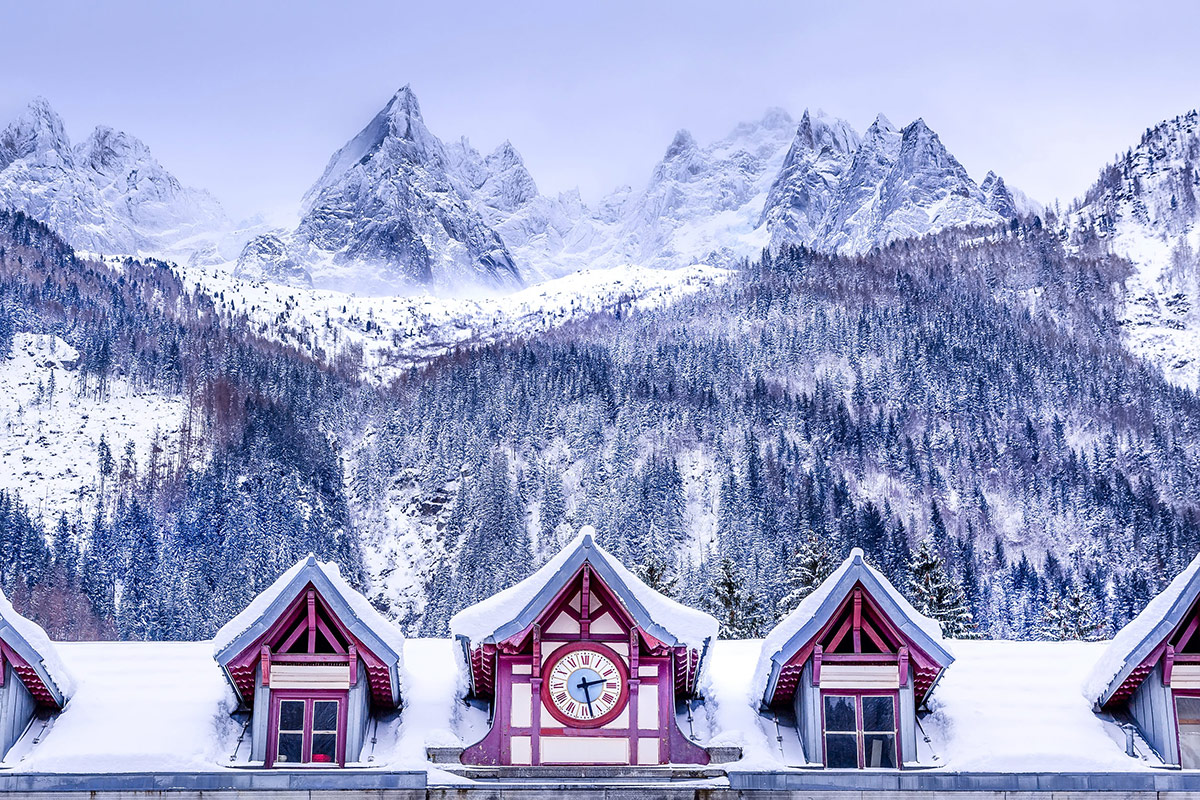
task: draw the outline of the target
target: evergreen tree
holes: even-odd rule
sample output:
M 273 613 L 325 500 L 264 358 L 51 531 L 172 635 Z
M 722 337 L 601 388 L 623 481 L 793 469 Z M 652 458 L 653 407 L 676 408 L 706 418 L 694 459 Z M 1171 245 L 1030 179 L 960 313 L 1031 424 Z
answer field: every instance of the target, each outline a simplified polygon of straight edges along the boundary
M 729 557 L 719 561 L 711 589 L 710 609 L 720 622 L 722 637 L 737 639 L 753 638 L 762 635 L 766 621 L 759 602 L 746 588 L 745 575 Z
M 1057 591 L 1052 594 L 1047 603 L 1043 619 L 1037 630 L 1040 638 L 1059 641 L 1064 640 L 1092 641 L 1104 638 L 1104 623 L 1096 607 L 1094 599 L 1079 581 L 1073 579 L 1064 591 Z
M 917 610 L 941 623 L 944 635 L 953 638 L 970 638 L 974 631 L 974 622 L 961 586 L 949 573 L 931 535 L 922 540 L 912 558 L 908 588 L 910 597 Z
M 808 535 L 793 553 L 787 576 L 788 593 L 781 603 L 783 614 L 790 613 L 830 575 L 837 566 L 837 561 L 825 538 L 814 533 Z

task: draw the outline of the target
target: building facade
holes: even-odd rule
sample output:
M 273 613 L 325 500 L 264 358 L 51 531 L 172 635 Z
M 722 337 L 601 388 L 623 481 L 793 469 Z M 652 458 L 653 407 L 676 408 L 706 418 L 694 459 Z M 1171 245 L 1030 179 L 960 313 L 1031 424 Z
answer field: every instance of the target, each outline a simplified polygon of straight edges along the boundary
M 705 648 L 715 637 L 718 623 L 710 616 L 682 606 L 651 590 L 596 544 L 592 534 L 586 531 L 533 576 L 499 595 L 457 615 L 450 623 L 462 647 L 474 698 L 490 704 L 492 724 L 486 736 L 463 751 L 462 762 L 477 765 L 644 765 L 708 763 L 708 753 L 684 733 Z
M 866 564 L 862 550 L 857 550 L 766 637 L 758 670 L 763 710 L 781 722 L 781 728 L 799 740 L 803 764 L 833 768 L 892 769 L 921 762 L 916 728 L 917 712 L 953 658 L 936 622 L 918 613 L 881 574 Z

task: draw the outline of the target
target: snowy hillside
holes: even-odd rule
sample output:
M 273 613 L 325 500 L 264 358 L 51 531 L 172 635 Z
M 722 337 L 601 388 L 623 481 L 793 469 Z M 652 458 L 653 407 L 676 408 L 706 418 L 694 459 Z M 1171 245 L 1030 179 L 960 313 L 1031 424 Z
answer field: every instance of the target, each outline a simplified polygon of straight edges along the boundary
M 0 489 L 16 490 L 33 515 L 52 523 L 60 513 L 89 515 L 93 510 L 100 481 L 98 449 L 102 435 L 112 455 L 115 470 L 129 467 L 123 464 L 129 446 L 134 465 L 146 466 L 155 448 L 160 469 L 176 459 L 179 432 L 185 411 L 184 400 L 134 391 L 119 377 L 108 382 L 108 397 L 99 399 L 93 393 L 80 397 L 76 369 L 80 355 L 60 337 L 17 333 L 10 356 L 0 361 Z
M 39 97 L 0 134 L 0 208 L 22 211 L 51 226 L 78 249 L 99 253 L 160 254 L 171 252 L 184 241 L 198 236 L 219 239 L 230 225 L 219 203 L 207 192 L 183 186 L 155 160 L 146 145 L 129 134 L 99 125 L 85 141 L 73 147 L 65 132 L 62 120 L 46 100 Z
M 1094 241 L 1132 262 L 1134 273 L 1125 283 L 1122 321 L 1131 350 L 1159 365 L 1170 380 L 1194 389 L 1200 386 L 1200 256 L 1200 205 L 1200 115 L 1194 111 L 1159 124 L 1146 132 L 1139 144 L 1103 171 L 1100 178 L 1068 218 L 1068 229 L 1082 247 Z
M 221 304 L 227 311 L 245 313 L 254 322 L 260 334 L 297 347 L 333 364 L 351 359 L 369 380 L 388 381 L 413 365 L 461 346 L 485 343 L 507 337 L 537 334 L 598 313 L 659 307 L 729 279 L 730 271 L 701 264 L 675 270 L 658 270 L 629 266 L 608 270 L 583 271 L 512 292 L 469 298 L 446 297 L 428 293 L 412 295 L 362 296 L 326 289 L 291 288 L 270 280 L 248 280 L 232 274 L 226 266 L 181 269 L 181 278 L 222 299 Z

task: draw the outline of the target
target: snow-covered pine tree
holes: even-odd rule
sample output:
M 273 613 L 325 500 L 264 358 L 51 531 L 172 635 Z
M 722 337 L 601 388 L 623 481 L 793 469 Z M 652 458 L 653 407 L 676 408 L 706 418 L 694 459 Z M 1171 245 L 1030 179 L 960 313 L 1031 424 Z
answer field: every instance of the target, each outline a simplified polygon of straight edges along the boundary
M 1055 593 L 1048 599 L 1043 619 L 1037 630 L 1039 638 L 1058 641 L 1065 640 L 1095 641 L 1104 637 L 1104 621 L 1098 611 L 1094 600 L 1079 580 L 1072 580 L 1065 591 Z
M 712 585 L 712 592 L 709 604 L 712 612 L 720 621 L 722 637 L 737 639 L 753 638 L 762 634 L 765 621 L 760 605 L 752 593 L 746 590 L 746 577 L 731 558 L 725 557 L 719 562 Z
M 922 540 L 912 557 L 908 593 L 915 607 L 922 613 L 939 621 L 945 635 L 951 638 L 969 638 L 974 634 L 975 625 L 961 586 L 950 574 L 932 536 Z
M 788 569 L 787 580 L 788 593 L 782 601 L 781 613 L 789 613 L 797 607 L 803 599 L 813 592 L 836 568 L 836 560 L 827 540 L 816 533 L 810 533 L 800 544 L 794 552 Z

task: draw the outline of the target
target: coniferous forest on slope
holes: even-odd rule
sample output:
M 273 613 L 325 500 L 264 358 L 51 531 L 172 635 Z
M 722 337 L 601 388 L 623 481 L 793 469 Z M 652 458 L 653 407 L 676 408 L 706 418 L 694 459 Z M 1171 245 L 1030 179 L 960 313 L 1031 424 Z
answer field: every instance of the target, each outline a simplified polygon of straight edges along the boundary
M 1052 217 L 904 241 L 863 256 L 835 256 L 788 248 L 742 265 L 729 283 L 655 310 L 624 309 L 529 338 L 470 348 L 427 362 L 386 387 L 362 380 L 356 364 L 326 364 L 257 335 L 245 318 L 184 287 L 166 264 L 128 260 L 119 265 L 80 259 L 52 231 L 20 214 L 0 213 L 0 356 L 18 331 L 58 334 L 81 352 L 74 382 L 57 391 L 102 394 L 112 375 L 185 399 L 189 412 L 180 459 L 138 462 L 100 447 L 97 507 L 73 518 L 38 520 L 18 493 L 0 496 L 0 587 L 57 636 L 183 639 L 209 636 L 288 566 L 310 551 L 338 562 L 352 581 L 367 588 L 367 521 L 403 483 L 439 521 L 425 547 L 419 602 L 378 599 L 412 633 L 443 634 L 450 614 L 532 572 L 581 524 L 594 524 L 603 544 L 655 586 L 722 619 L 725 636 L 761 635 L 854 546 L 956 636 L 1093 639 L 1119 629 L 1199 550 L 1200 400 L 1127 352 L 1113 309 L 1129 265 L 1083 240 L 1067 246 Z

